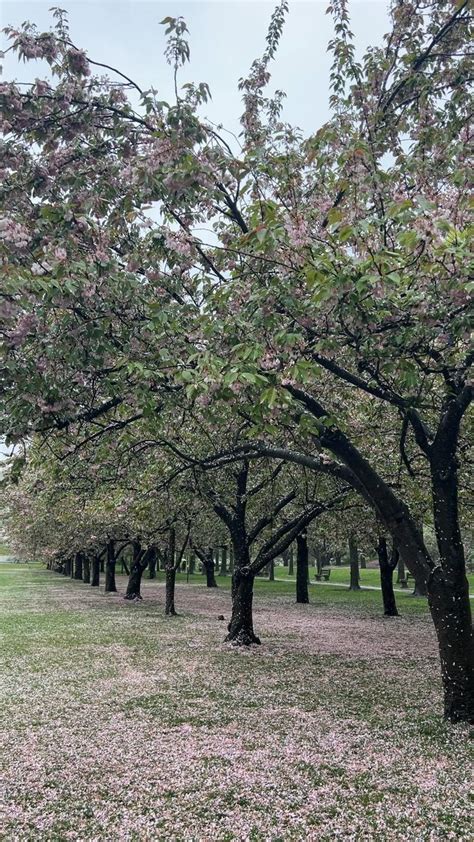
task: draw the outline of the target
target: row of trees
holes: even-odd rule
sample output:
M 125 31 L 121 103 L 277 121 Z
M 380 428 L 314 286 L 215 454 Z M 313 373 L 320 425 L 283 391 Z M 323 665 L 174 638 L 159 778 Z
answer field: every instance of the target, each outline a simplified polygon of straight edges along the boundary
M 425 585 L 440 648 L 446 716 L 454 721 L 474 718 L 474 644 L 461 528 L 467 513 L 468 441 L 464 421 L 472 396 L 469 332 L 469 82 L 472 77 L 469 2 L 392 2 L 390 33 L 358 61 L 355 54 L 345 0 L 330 2 L 336 32 L 332 42 L 331 119 L 309 138 L 282 119 L 283 93 L 268 94 L 271 70 L 288 6 L 283 0 L 272 15 L 265 52 L 240 83 L 244 105 L 241 138 L 230 143 L 201 114 L 210 91 L 205 83 L 179 85 L 179 70 L 190 56 L 183 19 L 166 18 L 167 59 L 175 79 L 176 101 L 162 102 L 156 90 L 143 91 L 130 77 L 90 58 L 72 43 L 65 14 L 57 9 L 55 28 L 42 34 L 31 24 L 7 30 L 12 50 L 25 60 L 47 62 L 49 72 L 31 85 L 4 84 L 6 137 L 1 235 L 5 275 L 3 298 L 2 427 L 12 445 L 28 439 L 67 465 L 72 485 L 83 481 L 106 506 L 119 507 L 125 483 L 141 490 L 138 497 L 154 523 L 157 511 L 166 513 L 159 529 L 175 530 L 176 511 L 185 513 L 178 531 L 191 534 L 197 507 L 204 501 L 234 544 L 233 611 L 229 636 L 249 644 L 255 637 L 250 613 L 254 575 L 328 509 L 367 518 L 380 536 L 380 558 L 395 558 L 383 548 L 386 535 L 414 577 Z M 262 527 L 253 517 L 254 489 L 276 472 L 282 487 Z M 431 523 L 436 536 L 436 552 L 425 542 L 420 520 Z M 188 502 L 157 506 L 156 494 Z

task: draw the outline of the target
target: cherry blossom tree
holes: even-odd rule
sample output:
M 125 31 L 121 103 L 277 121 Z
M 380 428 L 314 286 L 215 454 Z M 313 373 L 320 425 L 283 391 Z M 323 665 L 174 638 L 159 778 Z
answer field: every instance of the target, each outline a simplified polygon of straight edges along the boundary
M 474 644 L 459 513 L 458 473 L 466 459 L 463 424 L 472 396 L 468 326 L 470 283 L 468 275 L 469 82 L 472 78 L 468 2 L 392 2 L 391 29 L 382 46 L 370 48 L 359 62 L 355 54 L 345 0 L 333 0 L 329 8 L 335 22 L 330 120 L 308 139 L 281 119 L 282 93 L 266 93 L 288 3 L 283 0 L 272 15 L 265 52 L 240 83 L 244 102 L 242 145 L 234 150 L 197 111 L 210 93 L 205 83 L 179 89 L 179 68 L 189 57 L 184 21 L 167 17 L 168 58 L 175 80 L 175 103 L 160 102 L 155 91 L 143 91 L 129 77 L 86 56 L 71 40 L 64 14 L 56 10 L 56 29 L 41 34 L 30 24 L 6 31 L 17 54 L 26 60 L 45 59 L 52 75 L 25 88 L 9 81 L 4 86 L 6 143 L 3 216 L 0 227 L 6 281 L 2 292 L 3 378 L 2 430 L 13 440 L 36 431 L 49 438 L 73 434 L 76 450 L 96 436 L 113 436 L 141 421 L 156 421 L 182 397 L 201 412 L 218 403 L 235 406 L 248 423 L 246 441 L 231 457 L 246 461 L 264 457 L 287 460 L 350 485 L 374 511 L 409 569 L 426 584 L 441 657 L 447 719 L 473 720 Z M 400 470 L 421 490 L 428 480 L 439 557 L 433 558 L 426 545 Z M 210 455 L 206 467 L 221 465 L 231 454 Z M 213 232 L 207 243 L 200 231 L 206 228 Z M 98 66 L 111 76 L 92 75 Z

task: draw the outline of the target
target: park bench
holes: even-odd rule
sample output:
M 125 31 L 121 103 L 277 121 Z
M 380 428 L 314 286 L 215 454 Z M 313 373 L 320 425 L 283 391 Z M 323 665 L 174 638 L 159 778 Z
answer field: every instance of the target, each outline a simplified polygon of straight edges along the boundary
M 323 567 L 320 572 L 315 574 L 315 577 L 317 581 L 326 580 L 324 581 L 329 581 L 331 572 L 331 568 L 327 567 Z

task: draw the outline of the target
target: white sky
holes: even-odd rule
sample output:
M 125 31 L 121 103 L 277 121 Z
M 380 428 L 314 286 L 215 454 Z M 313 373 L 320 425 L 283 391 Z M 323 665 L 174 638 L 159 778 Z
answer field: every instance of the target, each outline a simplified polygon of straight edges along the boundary
M 167 15 L 184 16 L 190 31 L 191 63 L 182 70 L 181 83 L 206 81 L 210 86 L 213 99 L 205 108 L 205 115 L 233 131 L 238 131 L 238 119 L 242 111 L 240 94 L 237 89 L 238 78 L 246 74 L 251 62 L 263 52 L 268 21 L 275 4 L 272 0 L 172 0 L 88 0 L 29 0 L 5 0 L 1 5 L 2 25 L 17 25 L 25 20 L 35 21 L 41 30 L 48 29 L 52 18 L 48 9 L 56 4 L 69 10 L 71 39 L 94 59 L 113 65 L 133 78 L 145 89 L 153 85 L 163 100 L 172 100 L 170 68 L 164 63 L 163 52 L 165 44 L 164 29 L 158 22 Z M 324 13 L 329 0 L 290 0 L 290 10 L 276 61 L 272 65 L 271 89 L 280 88 L 288 93 L 284 116 L 310 135 L 327 119 L 328 85 L 330 58 L 326 51 L 328 41 L 332 37 L 331 18 Z M 352 26 L 358 51 L 371 44 L 378 44 L 388 27 L 387 0 L 350 0 Z M 40 63 L 17 64 L 7 55 L 4 65 L 4 78 L 25 81 L 43 75 Z

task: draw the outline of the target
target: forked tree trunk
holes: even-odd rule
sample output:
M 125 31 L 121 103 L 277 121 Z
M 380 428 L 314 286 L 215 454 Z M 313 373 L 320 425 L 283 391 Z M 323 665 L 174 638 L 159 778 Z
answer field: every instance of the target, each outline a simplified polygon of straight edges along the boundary
M 259 638 L 255 635 L 253 627 L 253 595 L 254 573 L 244 573 L 236 565 L 232 579 L 232 611 L 231 620 L 228 626 L 228 633 L 225 639 L 234 645 L 239 646 L 247 646 L 253 644 L 260 644 Z
M 358 549 L 353 535 L 351 534 L 348 539 L 350 563 L 350 583 L 349 590 L 360 590 L 359 563 Z
M 90 559 L 89 555 L 85 552 L 83 559 L 83 582 L 89 585 L 90 581 Z
M 308 552 L 307 533 L 303 532 L 296 537 L 297 549 L 297 562 L 296 585 L 296 602 L 303 604 L 309 603 L 308 583 Z
M 91 583 L 90 581 L 91 586 L 98 587 L 100 583 L 100 560 L 98 556 L 94 554 L 91 565 Z
M 105 567 L 105 592 L 117 592 L 115 577 L 115 569 L 116 565 L 115 554 L 114 541 L 109 541 L 107 545 L 107 555 Z
M 398 616 L 398 612 L 393 587 L 393 574 L 396 563 L 395 559 L 389 560 L 386 540 L 384 536 L 380 536 L 378 542 L 377 549 L 380 571 L 380 576 L 384 613 L 385 616 Z
M 73 578 L 77 580 L 82 580 L 83 574 L 83 554 L 79 552 L 75 554 L 74 563 L 74 574 Z

